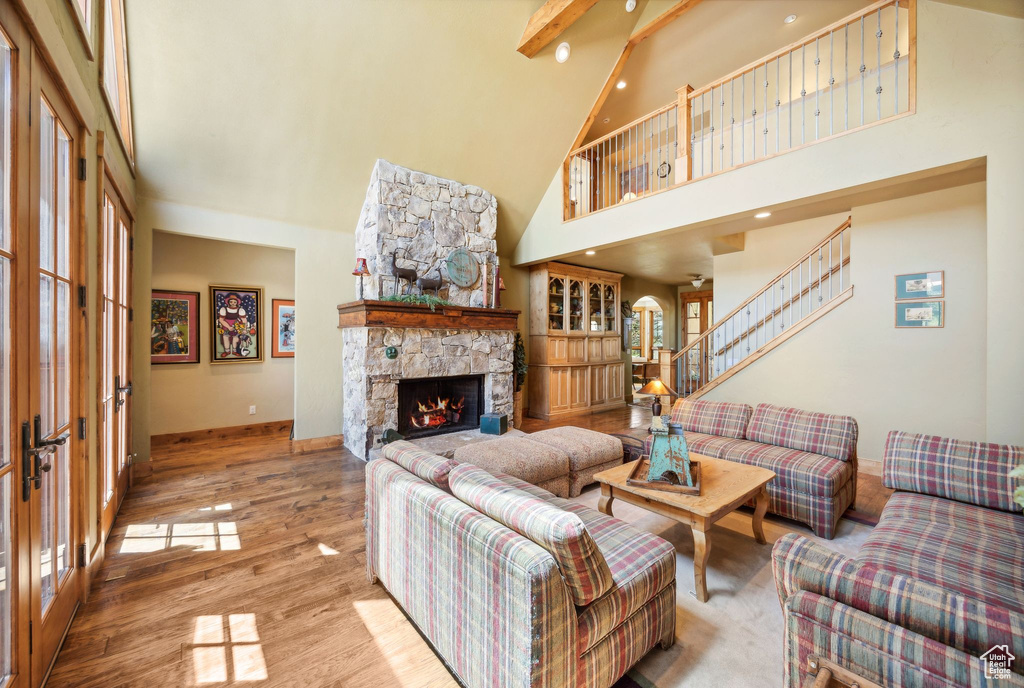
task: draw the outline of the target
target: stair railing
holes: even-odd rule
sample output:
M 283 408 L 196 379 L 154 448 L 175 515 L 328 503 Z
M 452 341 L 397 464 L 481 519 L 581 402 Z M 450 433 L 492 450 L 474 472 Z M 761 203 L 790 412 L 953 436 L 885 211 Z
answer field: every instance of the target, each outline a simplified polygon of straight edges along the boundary
M 853 294 L 849 279 L 851 218 L 844 222 L 804 255 L 772 279 L 765 286 L 718 321 L 671 358 L 676 364 L 675 389 L 682 397 L 704 392 L 713 384 L 721 382 Z

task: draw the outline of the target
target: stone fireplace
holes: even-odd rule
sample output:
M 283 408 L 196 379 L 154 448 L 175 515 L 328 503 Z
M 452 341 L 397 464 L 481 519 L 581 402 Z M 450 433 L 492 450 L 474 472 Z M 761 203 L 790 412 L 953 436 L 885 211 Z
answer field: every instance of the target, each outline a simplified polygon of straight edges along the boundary
M 340 326 L 343 330 L 344 445 L 357 456 L 365 459 L 380 445 L 382 433 L 391 428 L 409 439 L 479 427 L 480 414 L 491 413 L 511 416 L 513 407 L 513 348 L 518 312 L 481 308 L 485 297 L 481 278 L 467 287 L 454 284 L 446 273 L 445 260 L 454 249 L 463 248 L 479 263 L 495 263 L 496 200 L 481 188 L 402 168 L 378 159 L 356 230 L 356 256 L 366 258 L 371 275 L 364 285 L 365 300 L 339 306 Z M 396 292 L 391 267 L 414 268 L 419 276 L 443 279 L 438 295 L 454 305 L 435 308 L 377 300 Z

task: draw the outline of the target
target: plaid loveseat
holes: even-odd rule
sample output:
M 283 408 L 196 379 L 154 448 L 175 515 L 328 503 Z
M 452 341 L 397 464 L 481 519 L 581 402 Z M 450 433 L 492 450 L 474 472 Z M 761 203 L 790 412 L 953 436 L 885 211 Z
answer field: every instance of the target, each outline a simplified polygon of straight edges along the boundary
M 831 540 L 841 515 L 854 503 L 856 493 L 858 425 L 852 417 L 813 412 L 761 403 L 754 410 L 747 404 L 679 398 L 671 409 L 670 423 L 681 425 L 690 451 L 712 457 L 768 468 L 776 473 L 776 478 L 768 484 L 769 512 L 809 524 L 818 536 Z M 651 440 L 648 436 L 644 451 L 650 452 Z
M 369 581 L 382 583 L 466 687 L 609 688 L 655 645 L 671 646 L 675 635 L 675 550 L 669 542 L 510 476 L 494 476 L 474 466 L 433 456 L 404 441 L 385 445 L 382 457 L 366 466 L 366 562 Z
M 883 686 L 1024 686 L 1024 516 L 1012 499 L 1014 481 L 1006 474 L 1024 459 L 1024 448 L 896 432 L 888 435 L 883 463 L 883 484 L 899 491 L 888 501 L 878 524 L 855 558 L 846 557 L 793 533 L 778 540 L 773 550 L 774 575 L 785 618 L 785 685 L 792 688 L 805 685 L 812 656 Z M 983 658 L 993 647 L 1014 657 L 1008 677 L 995 678 Z

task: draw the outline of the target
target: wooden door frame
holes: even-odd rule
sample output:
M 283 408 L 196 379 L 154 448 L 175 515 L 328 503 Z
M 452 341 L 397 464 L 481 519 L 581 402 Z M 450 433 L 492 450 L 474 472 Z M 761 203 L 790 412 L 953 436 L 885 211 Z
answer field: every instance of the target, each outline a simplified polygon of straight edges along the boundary
M 96 338 L 98 378 L 103 374 L 103 323 L 104 287 L 102 283 L 105 269 L 103 243 L 104 224 L 106 220 L 103 210 L 104 199 L 108 196 L 116 200 L 114 238 L 116 243 L 119 229 L 117 223 L 124 222 L 128 230 L 127 304 L 131 314 L 133 306 L 133 265 L 131 244 L 134 236 L 134 216 L 131 208 L 125 201 L 124 187 L 104 156 L 103 133 L 99 132 L 99 142 L 97 148 L 97 168 L 98 182 L 97 205 L 98 218 L 97 229 L 97 287 L 94 299 L 97 316 Z M 97 429 L 95 442 L 98 468 L 95 483 L 97 494 L 97 542 L 93 552 L 103 547 L 109 535 L 124 497 L 127 493 L 131 462 L 126 464 L 123 471 L 116 475 L 114 494 L 109 504 L 105 504 L 104 476 L 106 468 L 103 447 L 104 422 L 103 417 L 102 380 L 98 379 L 96 399 Z M 127 326 L 127 361 L 124 367 L 131 377 L 133 368 L 133 343 L 132 320 L 129 315 Z M 124 447 L 115 448 L 115 461 L 119 451 L 129 451 L 132 446 L 132 423 L 128 421 Z M 131 414 L 132 397 L 127 397 L 124 412 Z M 115 272 L 115 285 L 119 278 L 119 272 Z M 117 306 L 117 298 L 115 293 L 115 310 Z M 113 340 L 110 345 L 117 346 Z
M 84 541 L 83 531 L 85 496 L 83 489 L 86 441 L 80 439 L 76 427 L 83 408 L 87 378 L 86 311 L 76 299 L 76 291 L 86 283 L 85 250 L 86 226 L 82 223 L 83 187 L 74 172 L 78 167 L 75 155 L 81 160 L 86 131 L 58 78 L 54 76 L 39 46 L 33 44 L 28 97 L 30 108 L 44 97 L 56 118 L 72 138 L 69 164 L 71 177 L 70 189 L 69 265 L 71 269 L 69 303 L 70 328 L 69 346 L 77 348 L 78 355 L 69 355 L 68 361 L 72 368 L 69 379 L 71 386 L 69 404 L 70 449 L 67 454 L 69 474 L 69 534 L 70 544 L 68 573 L 64 583 L 54 579 L 54 600 L 46 614 L 67 615 L 69 621 L 61 627 L 46 626 L 41 608 L 36 615 L 36 600 L 32 599 L 31 619 L 39 618 L 40 629 L 32 634 L 34 646 L 40 650 L 32 653 L 30 685 L 40 685 L 48 675 L 81 600 L 83 571 L 78 560 L 79 545 Z M 38 156 L 31 152 L 41 114 L 33 108 L 29 134 L 29 181 L 28 236 L 38 224 L 39 173 Z M 34 369 L 31 356 L 38 348 L 38 332 L 29 327 L 29 375 Z M 41 542 L 40 523 L 31 522 L 30 556 Z M 39 309 L 38 288 L 33 288 L 30 278 L 28 288 L 30 313 Z M 26 272 L 33 276 L 38 268 L 37 252 L 30 253 Z M 36 400 L 31 398 L 32 383 L 29 383 L 29 414 L 35 411 Z M 80 311 L 79 317 L 73 316 L 76 310 Z M 54 496 L 58 486 L 54 480 Z
M 700 314 L 701 328 L 696 334 L 697 339 L 714 324 L 710 322 L 708 304 L 713 303 L 713 290 L 701 290 L 689 292 L 680 292 L 681 301 L 680 310 L 680 352 L 688 346 L 687 335 L 687 306 L 691 303 L 701 303 Z M 701 368 L 699 374 L 699 387 L 707 382 L 709 378 L 709 358 L 706 352 L 701 352 Z M 682 375 L 679 382 L 681 387 L 687 373 L 688 360 L 683 356 L 682 364 L 683 368 Z

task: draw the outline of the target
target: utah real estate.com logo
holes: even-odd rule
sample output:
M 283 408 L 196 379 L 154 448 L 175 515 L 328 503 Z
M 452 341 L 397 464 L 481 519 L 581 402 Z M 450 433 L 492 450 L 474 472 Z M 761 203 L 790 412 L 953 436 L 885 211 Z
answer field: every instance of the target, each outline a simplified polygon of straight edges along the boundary
M 1007 679 L 1011 678 L 1011 665 L 1015 658 L 1009 651 L 1009 645 L 997 645 L 981 656 L 985 666 L 985 677 L 988 679 Z

